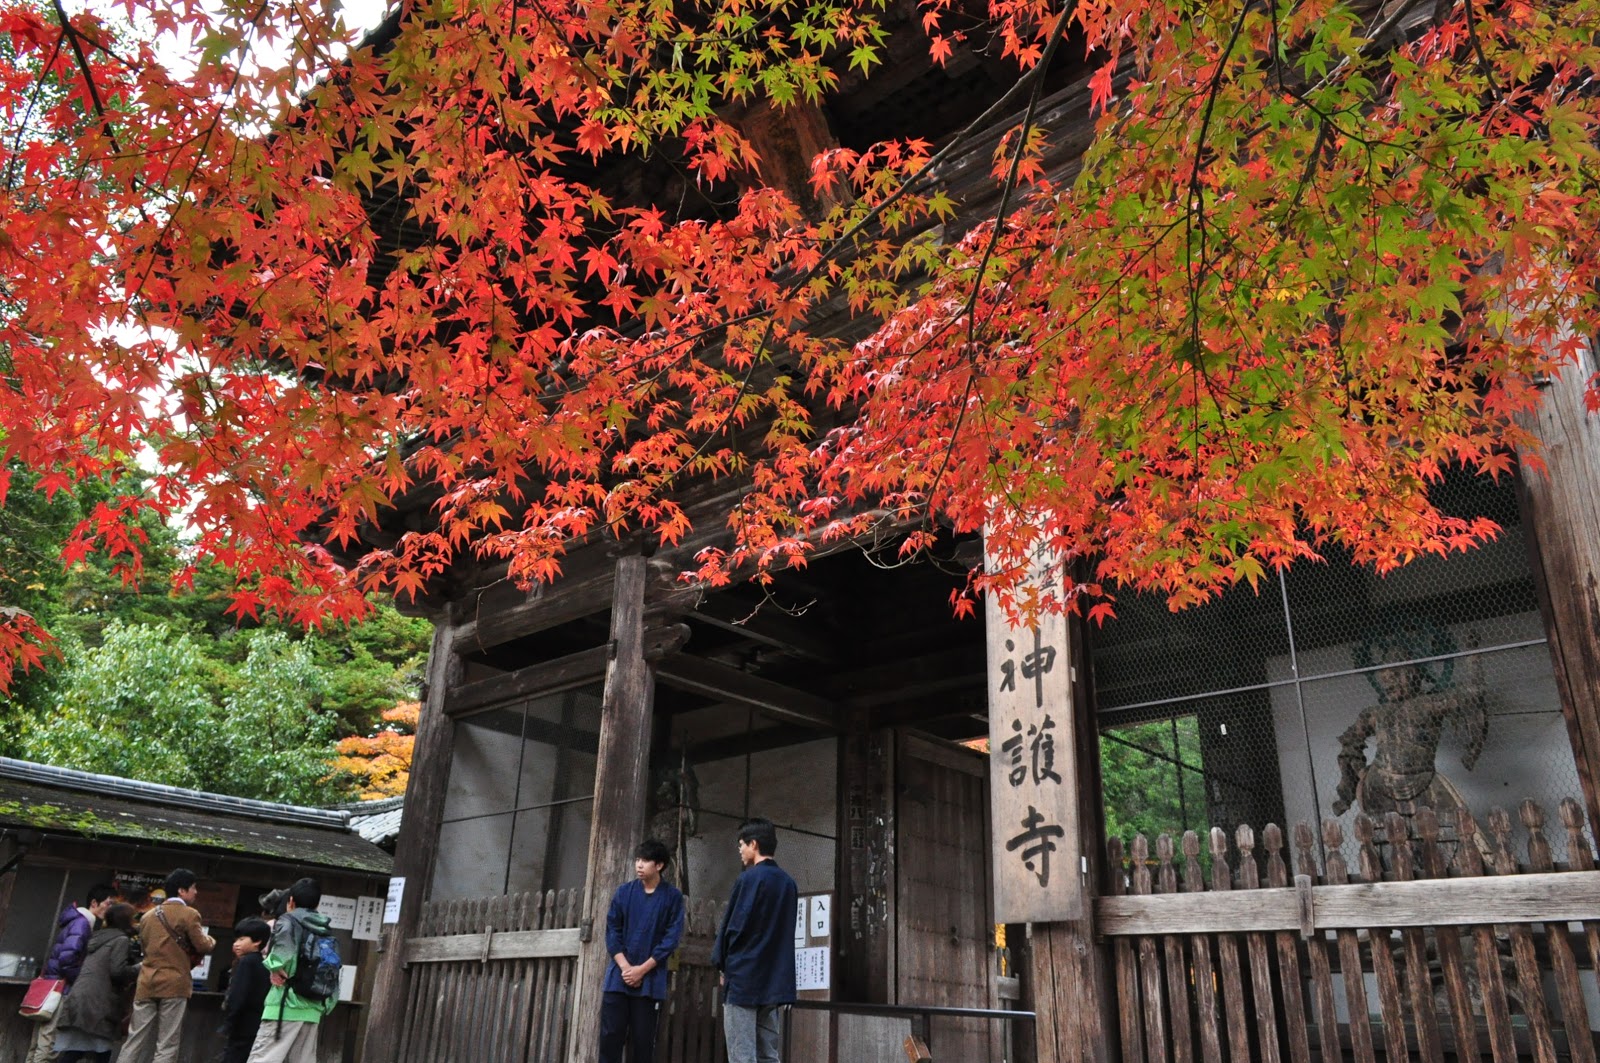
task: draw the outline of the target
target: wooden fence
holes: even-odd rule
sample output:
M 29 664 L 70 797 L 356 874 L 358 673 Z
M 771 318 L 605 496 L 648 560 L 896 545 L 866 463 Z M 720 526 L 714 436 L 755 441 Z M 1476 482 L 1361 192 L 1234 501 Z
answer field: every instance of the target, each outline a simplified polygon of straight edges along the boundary
M 1569 859 L 1555 865 L 1542 808 L 1526 800 L 1518 811 L 1526 842 L 1522 860 L 1512 850 L 1513 818 L 1500 808 L 1489 814 L 1486 832 L 1466 813 L 1444 833 L 1434 812 L 1421 809 L 1410 822 L 1399 816 L 1354 819 L 1355 869 L 1345 860 L 1343 827 L 1334 819 L 1323 822 L 1321 861 L 1311 827 L 1299 825 L 1291 844 L 1276 825 L 1237 828 L 1232 844 L 1220 828 L 1209 835 L 1209 874 L 1195 832 L 1157 838 L 1153 854 L 1145 837 L 1109 843 L 1112 895 L 1096 902 L 1097 928 L 1113 942 L 1123 1059 L 1131 1063 L 1218 1063 L 1222 1060 L 1305 1063 L 1315 1060 L 1481 1060 L 1596 1061 L 1596 1044 L 1584 991 L 1600 964 L 1600 882 L 1579 803 L 1568 799 L 1559 806 Z
M 716 931 L 726 907 L 726 902 L 686 898 L 685 932 L 670 975 L 668 1010 L 659 1032 L 657 1063 L 725 1063 L 727 1056 L 722 1026 L 718 989 L 718 972 L 710 966 L 710 955 Z
M 408 1001 L 398 1055 L 398 1063 L 438 1063 L 445 1060 L 471 1060 L 475 1063 L 566 1063 L 575 1007 L 599 1007 L 600 987 L 574 987 L 577 956 L 584 947 L 604 948 L 604 928 L 582 929 L 583 891 L 567 891 L 424 903 L 417 935 L 405 944 L 408 973 Z M 668 1013 L 662 1017 L 657 1056 L 660 1063 L 722 1063 L 726 1060 L 716 993 L 716 972 L 709 967 L 711 945 L 724 904 L 686 899 L 685 935 L 672 971 Z
M 402 1063 L 438 1063 L 449 1059 L 482 1063 L 565 1063 L 574 1002 L 574 970 L 583 932 L 578 928 L 584 908 L 582 891 L 530 893 L 484 899 L 426 902 L 414 937 L 405 944 L 408 969 L 408 1001 L 397 1059 Z

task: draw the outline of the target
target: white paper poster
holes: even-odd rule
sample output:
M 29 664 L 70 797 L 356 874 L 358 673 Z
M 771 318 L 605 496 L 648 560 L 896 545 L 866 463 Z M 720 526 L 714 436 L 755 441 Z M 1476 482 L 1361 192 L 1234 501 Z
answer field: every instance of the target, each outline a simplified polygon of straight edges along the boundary
M 830 936 L 830 897 L 826 895 L 817 895 L 810 898 L 810 924 L 809 929 L 810 937 L 814 939 L 824 939 Z
M 212 964 L 212 954 L 206 954 L 200 963 L 191 969 L 191 980 L 199 982 L 204 982 L 208 979 Z M 209 936 L 209 927 L 201 926 L 200 933 L 205 936 Z
M 398 923 L 400 916 L 400 909 L 405 887 L 405 876 L 394 876 L 389 881 L 388 890 L 383 915 L 383 924 Z
M 353 930 L 356 910 L 356 899 L 348 897 L 323 895 L 318 908 L 319 912 L 328 918 L 331 930 Z
M 351 936 L 356 940 L 379 940 L 385 907 L 385 900 L 379 897 L 364 896 L 357 898 Z
M 827 990 L 830 986 L 830 950 L 826 947 L 810 947 L 796 950 L 795 958 L 796 968 L 796 991 Z
M 805 947 L 807 935 L 807 898 L 802 897 L 798 899 L 794 933 L 794 942 L 797 950 Z
M 353 1000 L 358 969 L 356 965 L 341 965 L 338 995 L 337 1000 L 347 1002 Z

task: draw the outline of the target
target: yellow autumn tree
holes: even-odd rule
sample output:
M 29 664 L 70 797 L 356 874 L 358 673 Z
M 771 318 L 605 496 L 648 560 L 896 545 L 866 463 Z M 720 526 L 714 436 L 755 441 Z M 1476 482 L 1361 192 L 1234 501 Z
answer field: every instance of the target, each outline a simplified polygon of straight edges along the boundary
M 420 707 L 418 701 L 403 701 L 383 711 L 382 718 L 386 725 L 371 736 L 351 736 L 339 741 L 336 747 L 338 755 L 332 763 L 336 771 L 355 777 L 361 800 L 402 796 L 407 786 Z

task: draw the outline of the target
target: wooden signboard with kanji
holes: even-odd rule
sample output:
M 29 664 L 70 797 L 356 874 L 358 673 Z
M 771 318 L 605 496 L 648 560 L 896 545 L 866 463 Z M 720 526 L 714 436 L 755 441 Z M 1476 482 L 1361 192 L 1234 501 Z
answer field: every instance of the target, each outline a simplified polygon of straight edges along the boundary
M 1043 612 L 1032 625 L 1012 625 L 991 596 L 986 607 L 987 673 L 990 734 L 990 777 L 995 919 L 1005 923 L 1053 922 L 1081 917 L 1082 895 L 1078 888 L 1081 860 L 1076 798 L 1077 775 L 1073 737 L 1073 680 L 1066 619 L 1060 612 Z M 1051 555 L 1036 557 L 1030 577 L 1043 597 L 1061 598 L 1062 565 Z

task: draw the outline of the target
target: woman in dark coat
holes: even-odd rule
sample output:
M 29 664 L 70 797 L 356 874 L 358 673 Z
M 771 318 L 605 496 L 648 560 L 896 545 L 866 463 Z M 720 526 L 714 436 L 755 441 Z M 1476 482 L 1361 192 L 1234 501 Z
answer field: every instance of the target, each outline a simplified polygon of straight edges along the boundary
M 134 930 L 135 911 L 129 904 L 112 904 L 105 917 L 105 925 L 91 935 L 81 973 L 61 1004 L 54 1047 L 60 1063 L 109 1063 L 112 1051 L 124 1035 L 124 1023 L 131 1007 L 131 991 L 141 966 Z

